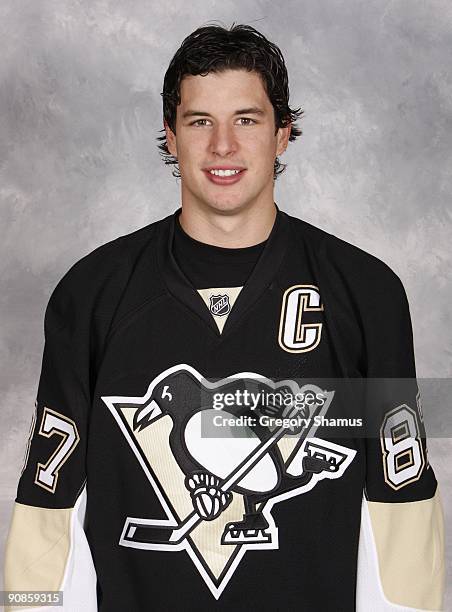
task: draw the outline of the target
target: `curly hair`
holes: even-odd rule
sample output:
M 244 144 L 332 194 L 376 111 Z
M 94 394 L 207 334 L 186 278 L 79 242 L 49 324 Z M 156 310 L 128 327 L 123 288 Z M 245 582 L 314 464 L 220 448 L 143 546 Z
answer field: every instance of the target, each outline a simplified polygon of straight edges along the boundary
M 257 72 L 261 77 L 265 90 L 274 109 L 275 125 L 275 132 L 291 123 L 290 141 L 294 141 L 303 132 L 293 123 L 305 113 L 301 108 L 291 109 L 289 105 L 289 91 L 287 70 L 280 49 L 254 28 L 248 25 L 237 25 L 233 23 L 230 29 L 217 25 L 207 25 L 199 28 L 186 37 L 172 59 L 165 74 L 162 95 L 163 101 L 163 116 L 171 131 L 176 135 L 176 112 L 181 100 L 180 88 L 182 80 L 186 75 L 197 75 L 206 76 L 209 72 L 220 73 L 229 69 L 243 69 Z M 165 134 L 156 138 L 162 143 L 157 146 L 165 164 L 177 165 L 172 173 L 174 177 L 181 178 L 177 159 L 169 151 Z M 282 164 L 276 156 L 274 164 L 274 181 L 285 169 L 288 164 Z

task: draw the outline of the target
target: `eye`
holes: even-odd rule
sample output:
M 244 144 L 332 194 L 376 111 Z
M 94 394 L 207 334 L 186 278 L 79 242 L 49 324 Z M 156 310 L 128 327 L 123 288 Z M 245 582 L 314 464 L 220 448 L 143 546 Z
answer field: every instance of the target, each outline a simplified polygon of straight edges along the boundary
M 207 121 L 207 119 L 200 119 L 195 121 L 191 123 L 189 124 L 191 125 L 200 125 L 198 124 L 202 121 Z
M 238 120 L 242 121 L 246 121 L 256 123 L 255 120 L 254 120 L 250 118 L 244 117 L 242 117 Z M 249 124 L 244 124 L 247 125 L 251 125 Z

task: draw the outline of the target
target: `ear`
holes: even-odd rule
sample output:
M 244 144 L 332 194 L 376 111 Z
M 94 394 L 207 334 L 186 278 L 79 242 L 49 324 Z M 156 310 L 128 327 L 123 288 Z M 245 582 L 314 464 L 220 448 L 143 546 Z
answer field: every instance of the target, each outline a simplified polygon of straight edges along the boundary
M 277 136 L 277 156 L 281 155 L 286 149 L 288 145 L 291 129 L 292 123 L 289 123 L 286 127 L 278 129 Z
M 166 134 L 167 146 L 172 156 L 177 157 L 177 151 L 176 138 L 175 134 L 174 134 L 165 119 L 164 121 L 164 127 Z

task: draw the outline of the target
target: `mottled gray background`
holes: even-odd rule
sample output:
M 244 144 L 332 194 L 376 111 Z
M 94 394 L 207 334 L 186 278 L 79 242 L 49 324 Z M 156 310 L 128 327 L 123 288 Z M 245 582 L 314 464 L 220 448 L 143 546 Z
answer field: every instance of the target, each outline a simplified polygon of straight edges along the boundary
M 173 212 L 179 205 L 179 185 L 161 161 L 154 140 L 162 126 L 161 93 L 164 71 L 184 36 L 212 19 L 231 25 L 233 21 L 253 25 L 282 48 L 290 74 L 291 105 L 304 107 L 303 136 L 289 147 L 282 160 L 290 165 L 277 182 L 275 198 L 280 207 L 380 257 L 402 277 L 411 305 L 419 377 L 449 377 L 451 373 L 451 213 L 452 31 L 452 4 L 446 0 L 355 1 L 190 1 L 3 0 L 0 5 L 1 51 L 0 71 L 1 325 L 0 329 L 2 444 L 0 448 L 0 548 L 2 552 L 35 398 L 43 348 L 43 313 L 52 288 L 73 263 L 100 244 Z M 440 482 L 448 526 L 452 521 L 452 440 L 430 439 L 430 459 Z M 449 591 L 447 609 L 452 610 L 452 597 Z M 446 547 L 452 551 L 450 532 Z

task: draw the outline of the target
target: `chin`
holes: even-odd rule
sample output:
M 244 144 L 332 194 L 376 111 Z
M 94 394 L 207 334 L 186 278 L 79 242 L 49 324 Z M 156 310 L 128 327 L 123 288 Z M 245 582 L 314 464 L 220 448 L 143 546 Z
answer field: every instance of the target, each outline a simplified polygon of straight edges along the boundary
M 198 201 L 201 206 L 211 209 L 219 211 L 227 211 L 235 209 L 239 209 L 243 207 L 244 201 L 243 197 L 236 195 L 231 194 L 229 195 L 225 194 L 220 196 L 211 194 L 204 194 L 203 197 L 199 198 Z
M 236 212 L 243 210 L 247 205 L 247 203 L 241 200 L 235 201 L 223 201 L 209 202 L 207 205 L 210 209 L 220 213 L 230 214 Z

